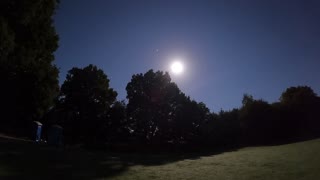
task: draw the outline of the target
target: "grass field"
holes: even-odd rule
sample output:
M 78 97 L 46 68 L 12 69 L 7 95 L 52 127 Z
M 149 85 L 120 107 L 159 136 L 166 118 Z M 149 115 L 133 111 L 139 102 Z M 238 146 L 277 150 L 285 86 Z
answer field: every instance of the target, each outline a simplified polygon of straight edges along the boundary
M 278 146 L 258 147 L 251 147 L 218 154 L 200 154 L 192 153 L 178 154 L 174 153 L 170 154 L 134 154 L 90 152 L 79 149 L 68 149 L 62 150 L 50 148 L 42 145 L 34 144 L 31 142 L 0 137 L 0 179 L 105 179 L 125 179 L 129 180 L 140 179 L 207 179 L 227 180 L 238 179 L 248 180 L 252 179 L 263 180 L 277 179 L 286 180 L 316 180 L 320 179 L 320 139 Z

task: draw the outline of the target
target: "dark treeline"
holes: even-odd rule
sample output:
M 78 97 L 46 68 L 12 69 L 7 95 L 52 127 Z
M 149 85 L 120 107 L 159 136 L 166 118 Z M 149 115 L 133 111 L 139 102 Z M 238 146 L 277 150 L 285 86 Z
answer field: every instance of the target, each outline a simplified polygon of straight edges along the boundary
M 290 87 L 281 94 L 278 102 L 271 104 L 261 99 L 254 99 L 251 95 L 245 94 L 240 108 L 216 113 L 210 111 L 204 103 L 195 101 L 183 93 L 171 79 L 167 72 L 149 70 L 145 74 L 134 74 L 126 86 L 127 96 L 127 102 L 116 100 L 117 92 L 110 87 L 108 76 L 100 69 L 92 64 L 82 68 L 73 68 L 69 71 L 63 84 L 59 88 L 58 79 L 58 69 L 53 65 L 54 53 L 58 46 L 58 37 L 53 26 L 52 16 L 57 4 L 56 0 L 36 1 L 1 0 L 0 6 L 0 76 L 2 85 L 0 89 L 1 107 L 0 131 L 13 134 L 24 135 L 28 133 L 30 122 L 39 121 L 44 124 L 43 138 L 46 138 L 46 132 L 52 125 L 60 125 L 63 129 L 65 144 L 83 144 L 93 147 L 102 147 L 127 150 L 132 149 L 140 150 L 144 149 L 175 150 L 194 150 L 206 148 L 221 148 L 282 143 L 313 138 L 320 136 L 320 99 L 310 87 L 304 86 Z
M 180 90 L 176 84 L 172 82 L 168 73 L 150 70 L 144 74 L 135 74 L 126 86 L 128 103 L 116 101 L 116 92 L 109 87 L 109 81 L 104 72 L 91 64 L 83 69 L 74 68 L 69 71 L 66 81 L 62 84 L 60 96 L 57 101 L 57 105 L 51 110 L 53 114 L 62 114 L 63 119 L 51 118 L 51 120 L 43 119 L 49 123 L 59 123 L 65 130 L 66 143 L 84 143 L 88 145 L 103 145 L 107 147 L 120 147 L 124 145 L 128 148 L 187 149 L 194 150 L 206 147 L 220 148 L 254 145 L 264 145 L 288 142 L 313 138 L 320 136 L 320 125 L 319 116 L 320 99 L 310 87 L 305 86 L 291 87 L 285 90 L 281 95 L 278 102 L 272 104 L 260 99 L 255 99 L 249 95 L 245 94 L 242 101 L 242 106 L 238 109 L 216 113 L 210 112 L 204 103 L 194 101 Z

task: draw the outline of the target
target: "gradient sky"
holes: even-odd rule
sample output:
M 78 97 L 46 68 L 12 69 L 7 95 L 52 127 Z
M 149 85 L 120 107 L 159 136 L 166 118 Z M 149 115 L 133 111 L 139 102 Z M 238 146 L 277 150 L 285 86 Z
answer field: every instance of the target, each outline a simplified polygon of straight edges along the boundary
M 89 64 L 93 64 L 104 70 L 110 79 L 110 84 L 118 93 L 118 100 L 125 99 L 126 95 L 125 87 L 133 74 L 144 73 L 151 68 L 155 70 L 169 71 L 170 63 L 174 58 L 178 57 L 182 59 L 186 67 L 183 75 L 171 75 L 173 81 L 177 83 L 180 89 L 194 100 L 204 102 L 213 111 L 226 110 L 239 107 L 244 93 L 248 93 L 257 99 L 261 98 L 270 102 L 275 102 L 287 87 L 301 85 L 309 85 L 319 96 L 320 87 L 320 1 L 316 0 L 212 0 L 205 1 L 197 0 L 81 0 L 75 1 L 61 0 L 55 19 L 56 28 L 60 38 L 60 46 L 56 53 L 56 63 L 60 70 L 60 83 L 64 82 L 67 71 L 74 67 L 83 67 Z

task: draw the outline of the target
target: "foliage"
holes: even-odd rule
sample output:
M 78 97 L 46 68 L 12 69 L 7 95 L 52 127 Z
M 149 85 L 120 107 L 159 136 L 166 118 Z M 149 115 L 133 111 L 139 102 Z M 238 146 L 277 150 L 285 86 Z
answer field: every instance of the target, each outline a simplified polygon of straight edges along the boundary
M 239 115 L 239 111 L 238 109 L 234 109 L 230 111 L 225 111 L 221 110 L 218 114 L 212 113 L 212 117 L 205 127 L 204 126 L 205 134 L 204 143 L 210 146 L 215 147 L 220 147 L 229 148 L 234 147 L 239 145 L 240 135 L 240 128 Z
M 274 120 L 272 116 L 272 109 L 270 105 L 265 101 L 261 100 L 255 100 L 251 97 L 252 98 L 247 99 L 248 96 L 245 95 L 243 99 L 243 105 L 240 110 L 239 113 L 239 120 L 240 122 L 243 139 L 242 138 L 243 143 L 255 144 L 259 144 L 261 143 L 263 144 L 269 142 L 269 140 L 272 141 L 273 132 L 272 128 L 276 126 L 275 125 L 273 121 Z
M 189 97 L 187 98 L 182 98 L 183 102 L 179 102 L 179 104 L 174 112 L 175 118 L 173 122 L 174 128 L 174 132 L 172 137 L 174 137 L 173 142 L 177 144 L 190 143 L 192 144 L 199 143 L 203 140 L 201 138 L 203 134 L 202 130 L 204 126 L 210 119 L 211 114 L 210 113 L 209 109 L 206 107 L 204 103 L 197 103 L 196 101 L 192 100 L 191 101 Z
M 280 102 L 288 106 L 309 106 L 314 104 L 317 99 L 317 96 L 311 88 L 307 86 L 298 86 L 296 87 L 292 87 L 288 88 L 282 93 L 280 98 Z
M 244 95 L 242 108 L 240 110 L 240 119 L 243 138 L 242 141 L 247 144 L 263 144 L 278 143 L 299 140 L 317 137 L 320 135 L 319 131 L 320 127 L 319 116 L 320 103 L 319 98 L 310 87 L 304 86 L 298 86 L 296 87 L 290 87 L 283 92 L 280 98 L 280 102 L 270 104 L 262 100 L 254 100 L 252 96 L 248 95 Z
M 14 126 L 19 127 L 24 129 L 28 123 L 33 120 L 39 120 L 48 110 L 53 104 L 53 99 L 58 95 L 58 69 L 52 63 L 54 59 L 54 52 L 58 46 L 58 37 L 53 26 L 53 21 L 52 17 L 57 5 L 57 0 L 48 0 L 44 1 L 38 0 L 30 1 L 8 0 L 1 0 L 0 5 L 0 80 L 3 85 L 0 91 L 1 101 L 1 113 L 3 118 L 1 118 L 2 127 L 9 129 Z
M 130 125 L 126 116 L 126 105 L 124 101 L 117 101 L 115 102 L 114 102 L 110 109 L 106 118 L 106 119 L 103 130 L 102 138 L 105 138 L 105 141 L 111 143 L 119 142 L 123 142 L 127 140 L 129 138 L 130 134 Z
M 162 71 L 153 72 L 153 70 L 149 70 L 146 74 L 139 74 L 133 75 L 131 80 L 128 84 L 126 88 L 127 92 L 128 106 L 127 108 L 128 112 L 128 117 L 131 122 L 133 131 L 135 135 L 139 140 L 144 142 L 151 141 L 156 138 L 160 141 L 166 141 L 166 135 L 169 135 L 171 130 L 169 127 L 173 117 L 172 110 L 176 106 L 175 99 L 180 93 L 180 91 L 177 86 L 173 83 L 171 81 L 169 74 L 161 72 Z
M 96 135 L 100 133 L 101 128 L 105 122 L 107 114 L 117 95 L 117 94 L 113 89 L 109 87 L 109 80 L 102 70 L 93 65 L 88 66 L 83 68 L 72 68 L 68 73 L 65 81 L 62 85 L 61 90 L 59 101 L 60 108 L 66 109 L 76 115 L 75 117 L 69 121 L 65 122 L 64 126 L 68 135 L 72 137 L 72 141 L 84 141 L 89 142 L 96 139 Z
M 208 108 L 202 103 L 198 103 L 191 100 L 180 91 L 176 84 L 172 83 L 169 74 L 159 71 L 155 72 L 150 70 L 144 74 L 138 74 L 134 75 L 126 87 L 128 100 L 129 100 L 127 109 L 129 121 L 131 121 L 134 134 L 140 142 L 160 144 L 167 143 L 181 144 L 193 142 L 200 136 L 200 130 L 203 122 L 207 120 L 210 113 Z
M 59 95 L 58 74 L 58 68 L 53 64 L 55 51 L 58 47 L 58 36 L 55 31 L 52 18 L 59 0 L 35 0 L 29 1 L 7 0 L 0 0 L 0 80 L 3 86 L 0 90 L 1 105 L 0 111 L 2 116 L 0 123 L 0 130 L 13 131 L 23 133 L 31 121 L 38 120 L 43 121 L 48 120 L 46 128 L 55 123 L 62 125 L 65 129 L 65 134 L 69 142 L 80 142 L 93 143 L 100 142 L 109 144 L 123 142 L 129 143 L 138 142 L 144 145 L 153 145 L 157 147 L 164 147 L 164 145 L 171 145 L 175 147 L 198 147 L 202 146 L 221 147 L 232 147 L 242 145 L 259 145 L 293 141 L 320 137 L 320 97 L 308 86 L 289 87 L 281 94 L 279 101 L 271 104 L 261 99 L 254 99 L 250 94 L 244 94 L 241 108 L 217 113 L 211 113 L 204 103 L 193 100 L 182 92 L 175 83 L 171 82 L 171 78 L 167 72 L 149 70 L 143 74 L 135 74 L 126 87 L 128 103 L 116 101 L 117 94 L 109 85 L 109 80 L 106 74 L 100 69 L 93 65 L 82 68 L 72 68 L 68 73 Z
M 290 131 L 290 136 L 300 137 L 304 137 L 319 136 L 320 122 L 319 120 L 320 118 L 319 112 L 320 108 L 320 97 L 318 97 L 310 87 L 306 86 L 299 86 L 297 87 L 291 87 L 287 89 L 282 94 L 280 98 L 280 103 L 282 111 L 283 116 L 282 118 L 286 121 L 285 123 Z

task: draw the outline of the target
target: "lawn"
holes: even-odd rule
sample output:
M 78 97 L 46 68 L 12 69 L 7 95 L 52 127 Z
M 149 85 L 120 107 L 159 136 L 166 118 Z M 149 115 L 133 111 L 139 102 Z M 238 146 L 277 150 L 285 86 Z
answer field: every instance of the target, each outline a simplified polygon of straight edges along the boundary
M 76 148 L 63 150 L 56 149 L 26 141 L 1 137 L 0 140 L 0 179 L 109 179 L 125 179 L 129 180 L 136 179 L 213 179 L 221 180 L 228 179 L 239 179 L 248 180 L 252 179 L 263 180 L 275 179 L 288 180 L 300 179 L 303 180 L 315 180 L 320 179 L 320 139 L 278 146 L 254 147 L 243 148 L 238 150 L 222 153 L 203 154 L 191 153 L 142 154 L 134 153 L 130 154 L 120 153 L 90 152 Z

